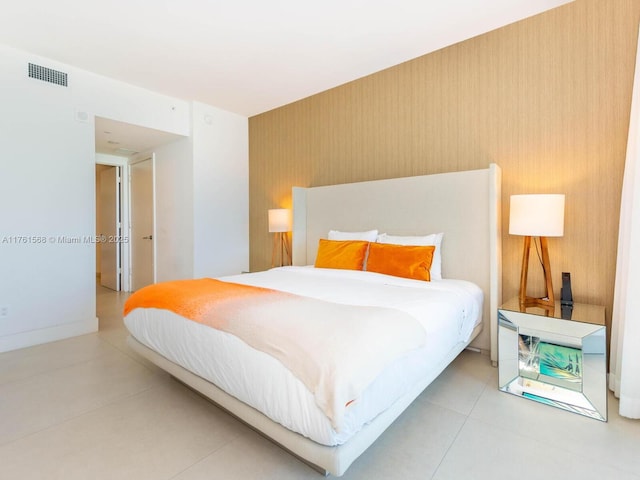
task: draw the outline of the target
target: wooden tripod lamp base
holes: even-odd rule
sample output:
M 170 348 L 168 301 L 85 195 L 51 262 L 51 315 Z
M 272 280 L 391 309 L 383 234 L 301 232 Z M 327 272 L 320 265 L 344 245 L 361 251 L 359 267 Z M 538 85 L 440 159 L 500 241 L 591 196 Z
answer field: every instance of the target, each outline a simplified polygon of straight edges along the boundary
M 271 267 L 275 267 L 291 265 L 291 257 L 290 248 L 286 232 L 277 232 L 274 234 L 273 241 L 272 256 Z
M 547 237 L 540 237 L 541 252 L 542 258 L 542 266 L 545 279 L 545 294 L 542 298 L 531 297 L 526 295 L 530 247 L 532 236 L 525 236 L 520 284 L 519 299 L 520 305 L 524 307 L 535 306 L 546 308 L 554 308 L 555 304 L 552 281 L 548 249 Z

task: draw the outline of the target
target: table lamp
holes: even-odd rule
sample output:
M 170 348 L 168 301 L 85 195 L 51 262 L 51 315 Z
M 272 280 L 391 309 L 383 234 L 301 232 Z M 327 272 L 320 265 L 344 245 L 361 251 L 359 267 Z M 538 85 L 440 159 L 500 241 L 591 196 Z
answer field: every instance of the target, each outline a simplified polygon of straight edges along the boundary
M 511 195 L 510 207 L 509 234 L 524 236 L 524 244 L 520 284 L 519 299 L 521 306 L 536 306 L 550 308 L 555 306 L 551 272 L 548 249 L 547 237 L 558 237 L 563 236 L 564 224 L 564 210 L 565 196 L 561 194 L 531 194 L 527 195 Z M 527 297 L 527 281 L 530 249 L 532 237 L 539 237 L 540 246 L 541 262 L 545 280 L 545 295 L 541 298 Z
M 286 233 L 291 231 L 292 213 L 290 209 L 268 209 L 268 224 L 270 233 L 275 233 L 273 240 L 272 259 L 272 267 L 287 265 L 291 264 L 289 247 Z M 279 265 L 276 264 L 276 257 L 279 257 Z

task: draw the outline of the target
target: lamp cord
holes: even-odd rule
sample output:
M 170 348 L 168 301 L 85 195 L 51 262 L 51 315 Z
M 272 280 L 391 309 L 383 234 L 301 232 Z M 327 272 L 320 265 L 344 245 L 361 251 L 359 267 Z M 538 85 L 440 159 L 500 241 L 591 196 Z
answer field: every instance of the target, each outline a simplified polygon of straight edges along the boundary
M 534 244 L 536 248 L 536 253 L 546 279 L 546 271 L 544 263 L 542 260 L 540 250 L 541 250 L 541 246 L 539 245 L 540 241 L 540 237 L 534 237 Z M 536 241 L 537 238 L 537 243 Z

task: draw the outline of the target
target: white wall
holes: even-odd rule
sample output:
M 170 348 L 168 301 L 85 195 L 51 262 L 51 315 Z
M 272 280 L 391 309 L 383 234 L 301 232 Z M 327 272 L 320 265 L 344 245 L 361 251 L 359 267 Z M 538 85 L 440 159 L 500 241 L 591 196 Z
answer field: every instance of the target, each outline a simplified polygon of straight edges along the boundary
M 193 169 L 191 147 L 191 141 L 188 137 L 160 147 L 154 150 L 156 162 L 156 234 L 157 262 L 156 268 L 157 282 L 178 279 L 193 278 L 193 233 L 194 229 L 193 216 Z
M 194 229 L 194 277 L 212 277 L 240 273 L 249 269 L 248 166 L 248 118 L 200 103 L 194 102 L 192 108 L 193 147 Z
M 157 281 L 161 281 L 208 276 L 213 277 L 239 273 L 248 270 L 249 257 L 248 252 L 248 118 L 209 106 L 195 102 L 192 105 L 192 136 L 152 149 L 155 154 Z M 137 154 L 133 159 L 148 157 L 152 151 Z
M 186 136 L 190 136 L 190 103 L 185 101 L 152 92 L 144 89 L 78 69 L 72 69 L 73 73 L 70 83 L 73 94 L 73 107 L 76 112 L 89 112 L 91 117 L 97 116 L 136 125 Z
M 89 123 L 78 122 L 74 119 L 70 89 L 26 78 L 27 64 L 22 56 L 13 51 L 0 50 L 0 103 L 2 110 L 0 121 L 1 168 L 0 204 L 0 305 L 8 306 L 8 315 L 0 319 L 0 351 L 62 337 L 93 331 L 97 328 L 95 313 L 95 250 L 93 244 L 70 244 L 59 241 L 60 237 L 70 238 L 90 234 L 95 228 L 94 211 L 95 168 L 93 161 L 93 126 Z
M 206 112 L 213 116 L 212 124 L 194 125 L 194 146 L 192 164 L 193 194 L 194 270 L 223 273 L 245 269 L 248 265 L 248 162 L 247 119 L 201 105 L 191 108 L 190 103 L 161 95 L 6 47 L 0 46 L 0 232 L 0 307 L 8 307 L 8 315 L 0 318 L 0 352 L 95 331 L 98 325 L 95 315 L 95 245 L 91 243 L 61 243 L 59 238 L 74 239 L 95 235 L 95 146 L 94 117 L 99 116 L 183 135 L 190 135 L 192 120 Z M 67 72 L 69 87 L 63 87 L 27 77 L 28 61 Z M 212 246 L 232 235 L 243 235 L 242 239 L 233 241 L 232 254 L 221 260 L 203 248 L 209 235 L 220 232 L 218 226 L 225 229 L 224 238 L 218 235 Z M 175 220 L 189 209 L 187 200 L 172 215 Z M 181 275 L 188 275 L 190 267 L 174 264 L 172 268 Z M 231 216 L 222 206 L 225 201 L 233 204 Z M 213 193 L 217 185 L 222 188 L 220 202 Z M 182 177 L 180 191 L 187 190 Z M 237 162 L 227 169 L 225 161 Z M 223 211 L 220 221 L 212 217 Z M 232 174 L 227 183 L 222 176 Z

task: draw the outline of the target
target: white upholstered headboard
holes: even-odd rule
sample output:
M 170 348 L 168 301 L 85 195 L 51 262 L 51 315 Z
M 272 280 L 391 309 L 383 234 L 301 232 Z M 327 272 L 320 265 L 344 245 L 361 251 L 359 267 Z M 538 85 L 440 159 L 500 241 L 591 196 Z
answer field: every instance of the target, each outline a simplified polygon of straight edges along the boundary
M 486 169 L 307 188 L 293 187 L 293 265 L 314 264 L 319 238 L 326 238 L 328 230 L 359 231 L 378 229 L 380 233 L 399 235 L 421 235 L 444 232 L 442 247 L 442 278 L 457 278 L 472 281 L 483 289 L 485 296 L 483 320 L 485 324 L 483 331 L 473 342 L 472 346 L 491 353 L 492 362 L 497 362 L 497 310 L 501 302 L 501 222 L 500 218 L 501 172 L 497 165 L 492 164 Z

